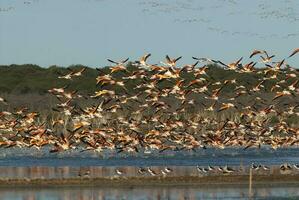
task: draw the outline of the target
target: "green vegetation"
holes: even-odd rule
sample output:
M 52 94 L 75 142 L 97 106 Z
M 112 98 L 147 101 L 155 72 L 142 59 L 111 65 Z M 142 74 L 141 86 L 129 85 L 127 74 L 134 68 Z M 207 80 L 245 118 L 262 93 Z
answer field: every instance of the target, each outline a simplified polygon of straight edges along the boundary
M 48 89 L 50 89 L 53 87 L 61 87 L 70 83 L 66 80 L 62 79 L 58 79 L 58 76 L 68 73 L 70 71 L 66 68 L 55 66 L 51 66 L 48 68 L 43 68 L 36 65 L 28 64 L 23 65 L 18 65 L 0 66 L 0 93 L 4 93 L 25 94 L 31 93 L 44 94 L 48 93 Z M 95 83 L 95 79 L 98 73 L 96 69 L 88 68 L 84 73 L 84 75 L 72 81 L 72 84 L 70 84 L 70 89 L 78 90 L 84 93 L 93 93 L 96 88 Z M 86 66 L 80 65 L 73 65 L 67 68 L 73 69 L 85 67 Z
M 73 90 L 77 90 L 84 94 L 90 94 L 97 90 L 95 78 L 100 74 L 107 74 L 110 72 L 109 67 L 102 68 L 101 71 L 82 65 L 72 65 L 67 68 L 56 66 L 51 66 L 47 68 L 43 68 L 37 65 L 29 64 L 25 64 L 23 65 L 0 65 L 0 94 L 26 94 L 31 93 L 44 95 L 48 93 L 48 89 L 55 87 L 61 87 L 66 85 L 70 85 L 69 89 Z M 234 71 L 226 70 L 213 64 L 206 73 L 216 81 L 220 81 L 232 79 L 237 79 L 239 84 L 246 86 L 250 84 L 254 86 L 262 76 L 255 73 L 238 73 Z M 84 73 L 84 75 L 71 81 L 71 85 L 68 80 L 62 79 L 58 79 L 58 76 L 64 75 L 70 72 L 68 68 L 73 69 L 80 69 L 83 67 L 87 67 L 87 69 Z M 189 73 L 183 73 L 182 77 L 189 81 L 194 79 L 194 75 Z M 122 71 L 115 74 L 115 79 L 120 79 L 124 75 Z M 128 67 L 128 71 L 133 72 L 136 68 L 129 64 Z M 128 90 L 132 91 L 131 85 L 135 85 L 133 83 L 126 86 Z
M 84 97 L 75 101 L 80 105 L 93 105 L 98 99 L 89 98 L 97 91 L 103 89 L 112 90 L 121 95 L 125 92 L 123 88 L 119 86 L 106 84 L 101 86 L 96 86 L 96 77 L 100 75 L 109 74 L 111 70 L 107 67 L 99 69 L 90 68 L 83 65 L 74 65 L 67 67 L 51 66 L 47 68 L 43 68 L 39 66 L 30 64 L 18 65 L 0 66 L 0 96 L 6 99 L 10 105 L 0 104 L 0 110 L 13 110 L 17 108 L 25 106 L 32 110 L 41 112 L 45 111 L 49 112 L 59 101 L 54 95 L 49 94 L 48 90 L 55 87 L 61 87 L 68 86 L 67 91 L 76 91 Z M 247 88 L 252 88 L 256 86 L 264 76 L 261 69 L 256 69 L 257 72 L 251 73 L 239 73 L 233 70 L 228 70 L 216 65 L 210 65 L 207 71 L 207 75 L 201 75 L 200 77 L 207 79 L 206 83 L 192 86 L 188 89 L 199 88 L 209 82 L 209 94 L 219 86 L 213 86 L 213 83 L 218 82 L 222 83 L 226 80 L 236 79 L 236 85 L 242 85 Z M 121 79 L 125 76 L 129 76 L 138 69 L 130 63 L 126 66 L 128 72 L 122 71 L 112 73 L 113 79 L 119 81 L 124 81 L 127 92 L 131 95 L 137 94 L 144 89 L 135 89 L 136 85 L 142 84 L 142 81 L 147 82 L 151 82 L 150 77 L 157 72 L 147 72 L 147 76 L 143 80 L 139 79 L 126 81 Z M 276 84 L 277 80 L 273 79 L 268 79 L 263 85 L 265 86 L 258 94 L 270 103 L 274 95 L 271 91 L 271 87 Z M 191 97 L 195 99 L 200 104 L 194 108 L 189 106 L 185 109 L 189 112 L 201 110 L 203 106 L 199 102 L 210 105 L 210 101 L 203 98 L 203 95 L 192 94 Z M 76 77 L 71 80 L 57 78 L 70 73 L 70 70 L 77 71 L 85 67 L 87 68 L 80 77 Z M 233 84 L 228 84 L 221 92 L 223 96 L 229 98 L 235 95 L 235 88 Z M 196 79 L 193 73 L 181 71 L 180 78 L 185 80 L 185 90 L 187 84 Z M 256 94 L 252 93 L 248 96 L 244 96 L 238 97 L 238 101 L 247 105 L 252 105 Z M 157 83 L 158 88 L 172 88 L 177 80 L 173 79 L 168 79 Z M 279 80 L 285 79 L 285 74 L 290 73 L 289 69 L 282 70 L 277 76 Z M 285 98 L 283 103 L 287 105 L 295 105 L 293 101 L 298 101 L 298 96 L 292 100 Z M 164 99 L 172 105 L 176 105 L 180 102 L 173 98 L 169 97 Z M 298 120 L 298 116 L 292 116 L 287 123 L 291 124 L 297 124 Z M 285 88 L 294 81 L 290 79 L 280 85 Z M 285 105 L 279 104 L 280 111 L 286 109 Z M 271 122 L 276 123 L 278 118 L 274 116 Z M 260 104 L 259 109 L 264 108 Z

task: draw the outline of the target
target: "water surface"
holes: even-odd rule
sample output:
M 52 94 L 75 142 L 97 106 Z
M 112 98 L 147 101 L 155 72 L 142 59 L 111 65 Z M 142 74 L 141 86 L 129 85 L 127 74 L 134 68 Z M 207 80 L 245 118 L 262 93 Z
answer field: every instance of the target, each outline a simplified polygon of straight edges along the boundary
M 148 154 L 144 153 L 134 154 L 118 154 L 114 152 L 105 151 L 102 153 L 86 152 L 82 152 L 79 150 L 70 151 L 59 153 L 50 154 L 48 149 L 37 150 L 35 149 L 22 149 L 18 148 L 6 149 L 0 149 L 0 166 L 72 166 L 153 166 L 185 166 L 208 165 L 222 165 L 239 166 L 240 164 L 247 165 L 251 165 L 251 162 L 268 165 L 279 165 L 286 162 L 291 163 L 299 163 L 299 148 L 281 148 L 276 150 L 266 147 L 259 149 L 254 148 L 244 150 L 241 148 L 235 148 L 217 149 L 213 148 L 203 149 L 199 149 L 195 152 L 191 151 L 184 151 L 180 152 L 170 151 L 161 153 L 155 152 Z
M 68 199 L 79 200 L 91 199 L 96 200 L 118 200 L 122 199 L 127 200 L 152 200 L 157 199 L 164 200 L 184 200 L 207 199 L 248 199 L 248 189 L 246 186 L 234 185 L 219 185 L 221 186 L 207 187 L 166 187 L 143 187 L 121 188 L 90 187 L 65 187 L 37 188 L 39 187 L 31 188 L 0 188 L 0 199 L 7 200 L 22 200 L 33 199 L 56 200 Z M 287 198 L 294 199 L 299 198 L 299 193 L 298 186 L 286 186 L 282 185 L 272 186 L 270 187 L 265 185 L 252 188 L 252 196 L 256 199 L 272 199 L 274 198 L 279 199 L 289 197 Z

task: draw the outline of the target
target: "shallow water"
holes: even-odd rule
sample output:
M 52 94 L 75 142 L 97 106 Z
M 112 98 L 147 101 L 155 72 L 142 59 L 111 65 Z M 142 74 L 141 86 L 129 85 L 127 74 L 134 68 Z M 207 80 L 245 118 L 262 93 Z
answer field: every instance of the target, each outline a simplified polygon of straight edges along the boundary
M 254 171 L 253 174 L 266 175 L 275 175 L 285 173 L 279 170 L 279 166 L 284 163 L 299 164 L 299 148 L 292 148 L 273 150 L 269 148 L 242 150 L 244 149 L 228 148 L 223 150 L 217 149 L 204 149 L 194 152 L 168 152 L 161 154 L 151 154 L 129 155 L 108 153 L 104 156 L 90 152 L 71 151 L 58 154 L 49 154 L 46 150 L 40 151 L 33 149 L 0 149 L 0 179 L 4 180 L 13 179 L 48 179 L 87 178 L 109 178 L 117 176 L 116 168 L 124 173 L 120 177 L 147 177 L 152 175 L 147 172 L 142 174 L 137 171 L 141 168 L 149 167 L 156 173 L 157 177 L 162 177 L 165 165 L 172 169 L 171 173 L 167 174 L 168 177 L 205 176 L 216 176 L 224 174 L 218 170 L 213 170 L 207 173 L 199 173 L 196 167 L 198 165 L 207 169 L 208 166 L 223 166 L 227 165 L 234 169 L 233 175 L 248 175 L 251 163 L 268 165 L 271 170 L 264 170 Z M 299 170 L 294 168 L 288 174 L 299 175 Z
M 261 149 L 249 149 L 245 150 L 237 148 L 227 148 L 223 150 L 211 148 L 198 150 L 195 152 L 164 152 L 160 154 L 153 152 L 149 154 L 142 153 L 129 155 L 112 152 L 104 152 L 101 154 L 90 152 L 81 152 L 77 150 L 54 154 L 49 154 L 47 148 L 40 151 L 35 149 L 21 149 L 17 148 L 9 149 L 0 149 L 0 179 L 19 178 L 21 179 L 28 178 L 32 179 L 37 178 L 47 179 L 56 178 L 65 178 L 78 177 L 79 173 L 84 175 L 88 171 L 88 177 L 108 177 L 115 176 L 115 169 L 120 169 L 125 173 L 121 176 L 138 176 L 138 171 L 139 167 L 151 166 L 151 169 L 156 171 L 161 177 L 161 171 L 165 166 L 169 166 L 174 171 L 169 176 L 199 176 L 196 165 L 205 166 L 211 165 L 222 166 L 227 165 L 231 166 L 235 169 L 245 166 L 239 173 L 248 174 L 248 167 L 253 163 L 264 164 L 268 166 L 274 166 L 267 173 L 275 174 L 280 173 L 279 169 L 279 165 L 283 163 L 299 164 L 299 148 L 283 148 L 276 150 L 265 147 Z M 68 199 L 83 200 L 87 199 L 100 200 L 149 200 L 158 199 L 162 200 L 225 199 L 248 199 L 248 185 L 215 185 L 195 187 L 190 186 L 128 187 L 127 188 L 121 187 L 113 188 L 93 186 L 79 187 L 81 186 L 69 187 L 64 186 L 54 187 L 0 187 L 0 200 L 29 200 L 34 199 L 57 200 Z M 299 199 L 299 184 L 285 185 L 279 185 L 275 184 L 270 186 L 264 185 L 253 185 L 252 196 L 256 199 Z M 298 174 L 299 170 L 293 170 L 292 173 Z M 208 173 L 208 175 L 218 175 L 213 173 Z M 150 176 L 148 174 L 141 176 Z
M 163 200 L 184 200 L 207 199 L 248 199 L 249 190 L 246 186 L 229 185 L 222 185 L 214 187 L 146 187 L 118 188 L 92 187 L 62 187 L 40 188 L 36 187 L 32 188 L 0 188 L 0 199 L 5 200 L 26 200 L 33 199 L 56 200 L 72 199 L 73 200 L 85 200 L 89 199 L 98 200 L 152 200 L 156 199 Z M 298 186 L 287 186 L 280 185 L 276 186 L 260 186 L 252 188 L 252 195 L 253 199 L 283 199 L 281 198 L 295 199 L 299 198 L 299 191 Z
M 117 154 L 114 152 L 104 152 L 100 154 L 92 152 L 80 152 L 80 150 L 69 151 L 61 153 L 48 154 L 48 149 L 39 150 L 33 149 L 22 149 L 18 148 L 8 149 L 0 149 L 0 166 L 51 166 L 55 167 L 62 166 L 131 166 L 184 166 L 209 165 L 222 165 L 239 166 L 240 164 L 249 165 L 254 162 L 255 163 L 270 165 L 279 165 L 286 162 L 291 163 L 299 163 L 299 148 L 283 148 L 275 150 L 265 147 L 261 149 L 249 149 L 245 150 L 238 148 L 214 149 L 215 148 L 200 149 L 195 152 L 189 151 L 175 152 L 171 151 L 158 154 L 157 152 L 153 152 L 150 154 L 138 153 L 140 154 Z

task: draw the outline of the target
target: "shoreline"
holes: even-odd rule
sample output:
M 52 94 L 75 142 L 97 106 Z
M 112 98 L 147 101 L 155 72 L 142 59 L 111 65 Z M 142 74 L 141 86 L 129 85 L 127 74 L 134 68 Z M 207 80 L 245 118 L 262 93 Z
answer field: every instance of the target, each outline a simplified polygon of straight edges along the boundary
M 74 178 L 60 179 L 56 178 L 50 179 L 37 178 L 35 179 L 0 179 L 0 188 L 15 186 L 21 187 L 32 186 L 96 186 L 107 187 L 111 186 L 126 187 L 149 186 L 193 186 L 226 185 L 249 185 L 249 175 L 223 175 L 221 176 L 185 176 L 177 177 L 179 176 L 165 177 L 122 177 L 100 178 Z M 266 184 L 270 186 L 273 185 L 286 184 L 299 186 L 299 174 L 295 175 L 254 175 L 252 179 L 253 185 L 262 185 Z

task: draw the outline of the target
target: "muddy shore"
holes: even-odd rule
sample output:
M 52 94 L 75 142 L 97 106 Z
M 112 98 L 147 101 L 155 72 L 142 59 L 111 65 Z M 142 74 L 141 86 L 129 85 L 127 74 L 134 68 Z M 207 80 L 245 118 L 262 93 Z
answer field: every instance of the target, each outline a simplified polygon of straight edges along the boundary
M 230 185 L 241 184 L 245 185 L 249 184 L 249 175 L 223 175 L 219 176 L 208 176 L 200 177 L 196 176 L 174 177 L 176 176 L 168 177 L 117 177 L 117 176 L 109 178 L 95 178 L 87 177 L 83 178 L 51 179 L 38 178 L 34 179 L 0 179 L 0 187 L 21 186 L 79 186 L 103 186 L 107 187 L 114 186 L 124 187 L 147 186 L 166 186 L 177 185 L 175 186 L 183 185 L 181 186 L 190 185 L 202 186 L 215 185 Z M 257 175 L 253 176 L 252 181 L 254 185 L 261 184 L 282 184 L 299 185 L 299 175 Z

